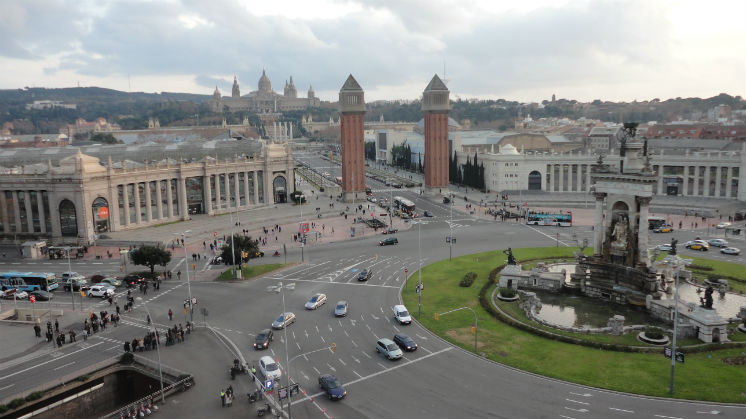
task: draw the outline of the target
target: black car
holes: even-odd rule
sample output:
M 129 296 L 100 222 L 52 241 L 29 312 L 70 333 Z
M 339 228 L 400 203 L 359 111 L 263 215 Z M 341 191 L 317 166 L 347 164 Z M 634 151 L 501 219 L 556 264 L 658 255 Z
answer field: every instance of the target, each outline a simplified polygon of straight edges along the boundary
M 433 213 L 427 210 L 425 210 L 423 214 L 425 218 L 426 217 L 433 217 Z
M 412 339 L 406 335 L 400 334 L 395 334 L 393 340 L 402 350 L 407 351 L 415 351 L 418 347 L 416 343 Z
M 450 201 L 449 197 L 443 197 L 443 204 L 449 204 L 450 202 Z
M 124 277 L 123 282 L 128 288 L 130 287 L 137 286 L 144 282 L 144 278 L 141 276 L 133 274 L 131 274 Z
M 29 292 L 29 296 L 34 296 L 36 301 L 48 301 L 52 299 L 54 295 L 54 294 L 51 293 L 47 291 L 41 290 L 36 290 L 30 293 Z
M 360 272 L 357 279 L 359 280 L 357 281 L 366 281 L 371 278 L 372 272 L 371 270 L 365 269 L 361 271 Z
M 347 393 L 345 389 L 341 385 L 335 376 L 330 374 L 329 374 L 319 376 L 318 380 L 320 388 L 325 391 L 327 395 L 330 400 L 339 400 L 345 397 Z
M 259 350 L 268 348 L 270 343 L 273 339 L 273 333 L 271 329 L 265 329 L 257 334 L 254 345 L 253 345 L 255 349 Z

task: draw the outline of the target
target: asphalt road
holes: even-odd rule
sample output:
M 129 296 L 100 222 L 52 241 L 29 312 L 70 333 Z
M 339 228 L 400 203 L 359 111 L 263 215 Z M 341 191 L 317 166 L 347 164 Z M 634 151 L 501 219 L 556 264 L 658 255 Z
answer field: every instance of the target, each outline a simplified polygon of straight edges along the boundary
M 434 215 L 422 224 L 396 234 L 400 245 L 377 247 L 378 237 L 305 247 L 304 263 L 253 281 L 232 283 L 192 282 L 192 295 L 198 299 L 196 321 L 204 321 L 198 310 L 207 308 L 206 323 L 233 343 L 251 365 L 266 353 L 279 360 L 284 375 L 301 384 L 304 393 L 293 401 L 292 410 L 295 417 L 380 418 L 384 417 L 441 418 L 465 417 L 516 418 L 698 418 L 715 415 L 726 418 L 744 418 L 746 408 L 649 398 L 587 388 L 518 371 L 480 358 L 444 342 L 416 324 L 399 326 L 393 319 L 391 307 L 399 302 L 399 289 L 405 280 L 404 270 L 417 271 L 421 243 L 422 265 L 449 257 L 449 245 L 444 241 L 452 229 L 458 240 L 452 249 L 454 256 L 504 248 L 575 244 L 577 239 L 593 238 L 589 227 L 553 228 L 531 227 L 514 222 L 495 222 L 458 214 L 451 220 L 449 206 L 423 199 L 415 192 L 400 190 L 396 193 L 414 201 L 419 211 L 430 210 Z M 196 374 L 196 388 L 168 399 L 162 411 L 164 417 L 232 417 L 254 413 L 242 395 L 256 386 L 244 375 L 231 382 L 227 371 L 234 355 L 205 328 L 199 328 L 185 343 L 162 348 L 163 363 Z M 123 316 L 123 324 L 88 339 L 85 344 L 67 345 L 60 350 L 44 351 L 0 365 L 0 399 L 71 370 L 84 363 L 93 363 L 121 353 L 122 343 L 146 332 L 145 312 L 140 305 L 131 313 Z M 145 297 L 155 322 L 160 328 L 187 320 L 180 306 L 187 293 L 184 282 L 165 282 L 160 293 L 151 292 Z M 396 361 L 388 361 L 374 350 L 376 339 L 404 332 L 419 344 L 419 349 Z M 256 333 L 267 327 L 283 311 L 283 293 L 286 309 L 297 314 L 297 321 L 288 327 L 286 341 L 283 331 L 277 331 L 269 350 L 257 351 L 250 347 Z M 339 402 L 326 401 L 317 386 L 317 376 L 326 373 L 335 374 L 349 391 L 346 400 Z M 231 383 L 239 396 L 231 408 L 221 409 L 217 393 Z M 326 293 L 328 303 L 313 312 L 302 307 L 311 294 Z M 332 311 L 336 301 L 349 300 L 350 312 L 345 318 L 334 318 Z M 108 267 L 104 265 L 78 264 L 72 269 L 87 274 Z M 358 270 L 372 267 L 374 276 L 363 284 L 356 280 Z M 269 289 L 279 283 L 295 285 L 281 294 Z M 300 262 L 300 250 L 292 249 L 287 261 Z M 653 235 L 653 245 L 667 240 L 667 235 Z M 170 307 L 177 317 L 170 323 L 166 313 Z M 383 185 L 368 181 L 375 190 L 387 189 Z M 97 302 L 96 311 L 107 308 L 108 303 Z M 16 269 L 39 270 L 20 263 Z M 270 263 L 275 261 L 266 258 L 251 263 Z M 153 358 L 156 352 L 146 352 L 142 355 Z M 422 304 L 428 304 L 425 290 Z M 66 304 L 64 297 L 54 303 Z

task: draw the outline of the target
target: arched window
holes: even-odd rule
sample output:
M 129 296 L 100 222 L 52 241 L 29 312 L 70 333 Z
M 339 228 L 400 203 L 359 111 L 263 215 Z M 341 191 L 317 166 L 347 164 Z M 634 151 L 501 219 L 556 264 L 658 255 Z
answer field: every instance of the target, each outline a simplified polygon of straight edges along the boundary
M 78 236 L 77 215 L 75 205 L 69 200 L 65 199 L 59 203 L 59 212 L 61 232 L 62 236 Z
M 537 171 L 533 171 L 529 173 L 528 178 L 528 190 L 541 190 L 541 174 Z
M 96 234 L 98 233 L 109 232 L 109 205 L 107 200 L 102 197 L 98 197 L 93 201 L 92 206 L 94 229 Z
M 277 176 L 273 181 L 273 187 L 274 203 L 287 203 L 287 192 L 286 183 L 287 183 L 285 178 L 281 176 Z

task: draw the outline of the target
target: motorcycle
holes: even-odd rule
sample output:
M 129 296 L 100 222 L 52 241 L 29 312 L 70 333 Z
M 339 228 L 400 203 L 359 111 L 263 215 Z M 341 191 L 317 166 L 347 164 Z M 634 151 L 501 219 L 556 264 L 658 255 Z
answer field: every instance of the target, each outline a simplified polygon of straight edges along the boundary
M 262 394 L 261 390 L 255 390 L 257 391 L 247 393 L 247 395 L 249 403 L 253 403 L 255 402 L 263 399 L 263 394 Z
M 272 415 L 273 411 L 271 406 L 268 402 L 264 404 L 266 405 L 261 408 L 257 409 L 257 416 L 261 417 L 265 415 L 266 414 Z

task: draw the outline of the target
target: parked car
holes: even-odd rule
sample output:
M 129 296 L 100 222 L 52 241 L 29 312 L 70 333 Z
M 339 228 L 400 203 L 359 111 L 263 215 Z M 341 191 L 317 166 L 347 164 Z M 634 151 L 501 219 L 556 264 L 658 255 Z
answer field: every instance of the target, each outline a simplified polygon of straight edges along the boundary
M 265 379 L 270 379 L 275 380 L 279 379 L 282 375 L 279 365 L 272 357 L 268 356 L 264 356 L 260 358 L 259 365 L 260 372 L 261 372 Z
M 717 230 L 718 229 L 724 229 L 731 226 L 733 224 L 729 222 L 722 222 L 716 225 Z
M 722 239 L 711 239 L 707 241 L 710 246 L 719 247 L 723 248 L 724 247 L 728 247 L 729 243 L 726 240 Z
M 719 251 L 723 254 L 734 255 L 739 255 L 740 253 L 740 249 L 733 247 L 724 247 L 726 248 L 723 248 Z
M 255 350 L 268 349 L 269 345 L 273 339 L 273 331 L 270 329 L 265 329 L 258 333 L 255 339 L 253 346 Z
M 357 280 L 360 281 L 366 281 L 371 278 L 372 272 L 373 271 L 368 269 L 364 269 L 359 272 Z
M 107 298 L 114 295 L 115 290 L 112 286 L 99 283 L 94 285 L 89 288 L 87 295 L 90 298 L 96 297 L 103 298 Z
M 389 237 L 379 241 L 379 245 L 381 246 L 392 245 L 398 244 L 398 239 L 395 237 Z
M 3 293 L 2 298 L 7 299 L 27 299 L 29 294 L 25 291 L 13 289 L 8 289 L 10 290 L 5 290 Z
M 330 374 L 327 374 L 319 376 L 318 380 L 320 388 L 325 392 L 330 400 L 340 400 L 346 396 L 347 392 L 341 385 L 335 376 Z
M 412 320 L 410 315 L 408 311 L 404 305 L 395 305 L 392 309 L 394 314 L 394 318 L 401 324 L 410 324 Z
M 282 329 L 291 324 L 295 321 L 296 317 L 294 313 L 290 312 L 287 312 L 280 315 L 272 324 L 272 328 L 277 329 Z
M 709 245 L 706 241 L 702 240 L 693 240 L 695 241 L 690 241 L 685 244 L 686 249 L 705 251 L 709 251 Z
M 654 229 L 653 232 L 658 233 L 669 233 L 674 231 L 674 229 L 672 225 L 664 225 Z
M 63 281 L 63 289 L 68 292 L 72 289 L 74 291 L 79 291 L 83 290 L 84 291 L 88 289 L 87 280 L 81 277 L 82 278 L 69 278 Z
M 403 353 L 401 350 L 394 342 L 387 338 L 382 338 L 377 341 L 376 347 L 376 351 L 383 354 L 388 360 L 398 359 L 402 357 Z
M 395 334 L 393 340 L 402 350 L 407 351 L 415 351 L 418 347 L 416 343 L 412 339 L 406 335 L 402 334 Z
M 326 303 L 327 298 L 325 294 L 321 293 L 319 293 L 312 296 L 305 305 L 305 308 L 310 310 L 314 310 Z
M 41 290 L 35 290 L 30 293 L 29 296 L 34 296 L 36 301 L 48 301 L 53 299 L 54 295 L 53 293 L 47 291 Z
M 334 315 L 337 317 L 343 317 L 347 315 L 348 311 L 348 302 L 344 300 L 340 300 L 342 301 L 338 301 L 335 307 L 334 311 Z

